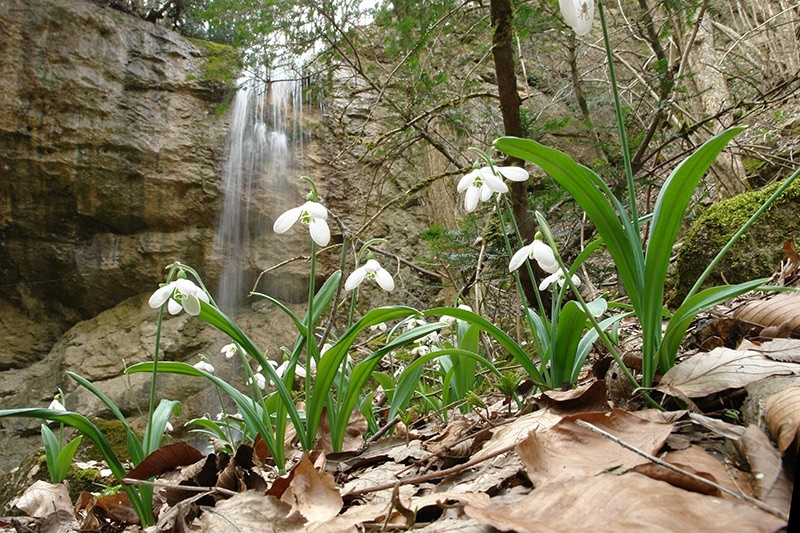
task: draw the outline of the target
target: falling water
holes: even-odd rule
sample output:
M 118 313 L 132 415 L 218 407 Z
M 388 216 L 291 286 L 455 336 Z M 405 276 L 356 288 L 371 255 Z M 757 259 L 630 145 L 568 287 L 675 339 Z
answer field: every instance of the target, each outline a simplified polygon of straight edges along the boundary
M 227 158 L 223 175 L 224 205 L 215 236 L 214 254 L 222 263 L 219 286 L 216 299 L 222 309 L 230 313 L 243 302 L 257 273 L 265 267 L 256 263 L 257 253 L 252 249 L 267 232 L 271 232 L 270 224 L 276 215 L 275 211 L 286 195 L 287 171 L 302 161 L 302 136 L 299 131 L 302 120 L 302 104 L 300 83 L 294 80 L 268 81 L 249 77 L 243 80 L 233 102 L 231 124 L 227 148 Z

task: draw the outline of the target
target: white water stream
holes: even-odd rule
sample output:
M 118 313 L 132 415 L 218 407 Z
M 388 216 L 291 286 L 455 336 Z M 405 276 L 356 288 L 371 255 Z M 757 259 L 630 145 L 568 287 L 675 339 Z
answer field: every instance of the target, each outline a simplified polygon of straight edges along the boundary
M 216 231 L 214 245 L 214 257 L 222 263 L 219 286 L 214 297 L 224 312 L 232 312 L 244 302 L 258 273 L 269 265 L 257 264 L 257 257 L 263 257 L 264 242 L 272 231 L 271 223 L 283 210 L 295 206 L 287 204 L 297 199 L 287 199 L 287 183 L 300 177 L 294 173 L 302 170 L 302 94 L 300 82 L 288 77 L 279 81 L 268 82 L 251 77 L 240 80 L 241 88 L 234 97 L 223 177 L 224 206 Z

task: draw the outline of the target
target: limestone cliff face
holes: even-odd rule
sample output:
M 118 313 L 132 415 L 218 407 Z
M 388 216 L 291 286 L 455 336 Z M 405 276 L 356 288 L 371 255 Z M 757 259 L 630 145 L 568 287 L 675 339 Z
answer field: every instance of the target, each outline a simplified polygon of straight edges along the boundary
M 62 309 L 67 323 L 90 317 L 163 280 L 163 267 L 177 258 L 202 268 L 219 206 L 220 187 L 217 169 L 223 154 L 227 119 L 217 113 L 225 93 L 202 79 L 207 51 L 166 29 L 83 0 L 5 0 L 0 3 L 0 211 L 0 293 L 24 309 L 33 300 L 45 300 L 48 308 Z

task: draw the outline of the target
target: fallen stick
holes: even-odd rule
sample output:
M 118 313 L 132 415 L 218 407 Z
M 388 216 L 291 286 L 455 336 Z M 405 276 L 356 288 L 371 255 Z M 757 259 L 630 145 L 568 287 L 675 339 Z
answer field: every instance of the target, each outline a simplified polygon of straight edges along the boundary
M 579 419 L 575 422 L 580 426 L 587 428 L 611 440 L 625 448 L 659 465 L 688 477 L 696 481 L 715 488 L 738 499 L 745 501 L 788 522 L 788 515 L 767 505 L 759 500 L 745 494 L 734 491 L 718 484 L 673 465 L 659 458 L 649 454 L 623 441 L 617 437 L 585 421 Z

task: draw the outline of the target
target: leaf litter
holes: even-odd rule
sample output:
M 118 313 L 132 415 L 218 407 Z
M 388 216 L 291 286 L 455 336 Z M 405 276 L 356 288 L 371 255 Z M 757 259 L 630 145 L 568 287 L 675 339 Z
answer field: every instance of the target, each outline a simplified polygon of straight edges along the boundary
M 741 343 L 739 326 L 726 320 L 713 327 L 713 340 L 699 343 L 712 351 L 690 353 L 661 378 L 656 389 L 689 409 L 628 411 L 618 408 L 604 381 L 586 372 L 576 390 L 540 392 L 518 410 L 502 400 L 469 414 L 450 413 L 448 423 L 422 418 L 389 434 L 364 441 L 366 422 L 358 412 L 351 418 L 344 451 L 333 454 L 325 419 L 321 422 L 318 450 L 302 454 L 289 431 L 286 442 L 291 470 L 279 477 L 262 443 L 239 446 L 233 456 L 221 451 L 205 455 L 183 442 L 160 448 L 129 473 L 128 482 L 154 486 L 157 524 L 144 531 L 165 533 L 246 531 L 331 533 L 409 530 L 440 533 L 537 532 L 681 532 L 685 531 L 776 532 L 786 528 L 793 487 L 783 463 L 796 458 L 800 442 L 800 386 L 791 386 L 762 399 L 764 419 L 726 422 L 716 413 L 701 414 L 692 399 L 718 398 L 771 376 L 800 374 L 797 339 L 763 336 L 763 329 L 750 331 Z M 65 503 L 61 489 L 31 486 L 17 503 L 17 508 L 38 516 L 27 530 L 48 533 L 75 531 L 142 531 L 125 496 L 98 497 L 84 492 L 73 507 Z

